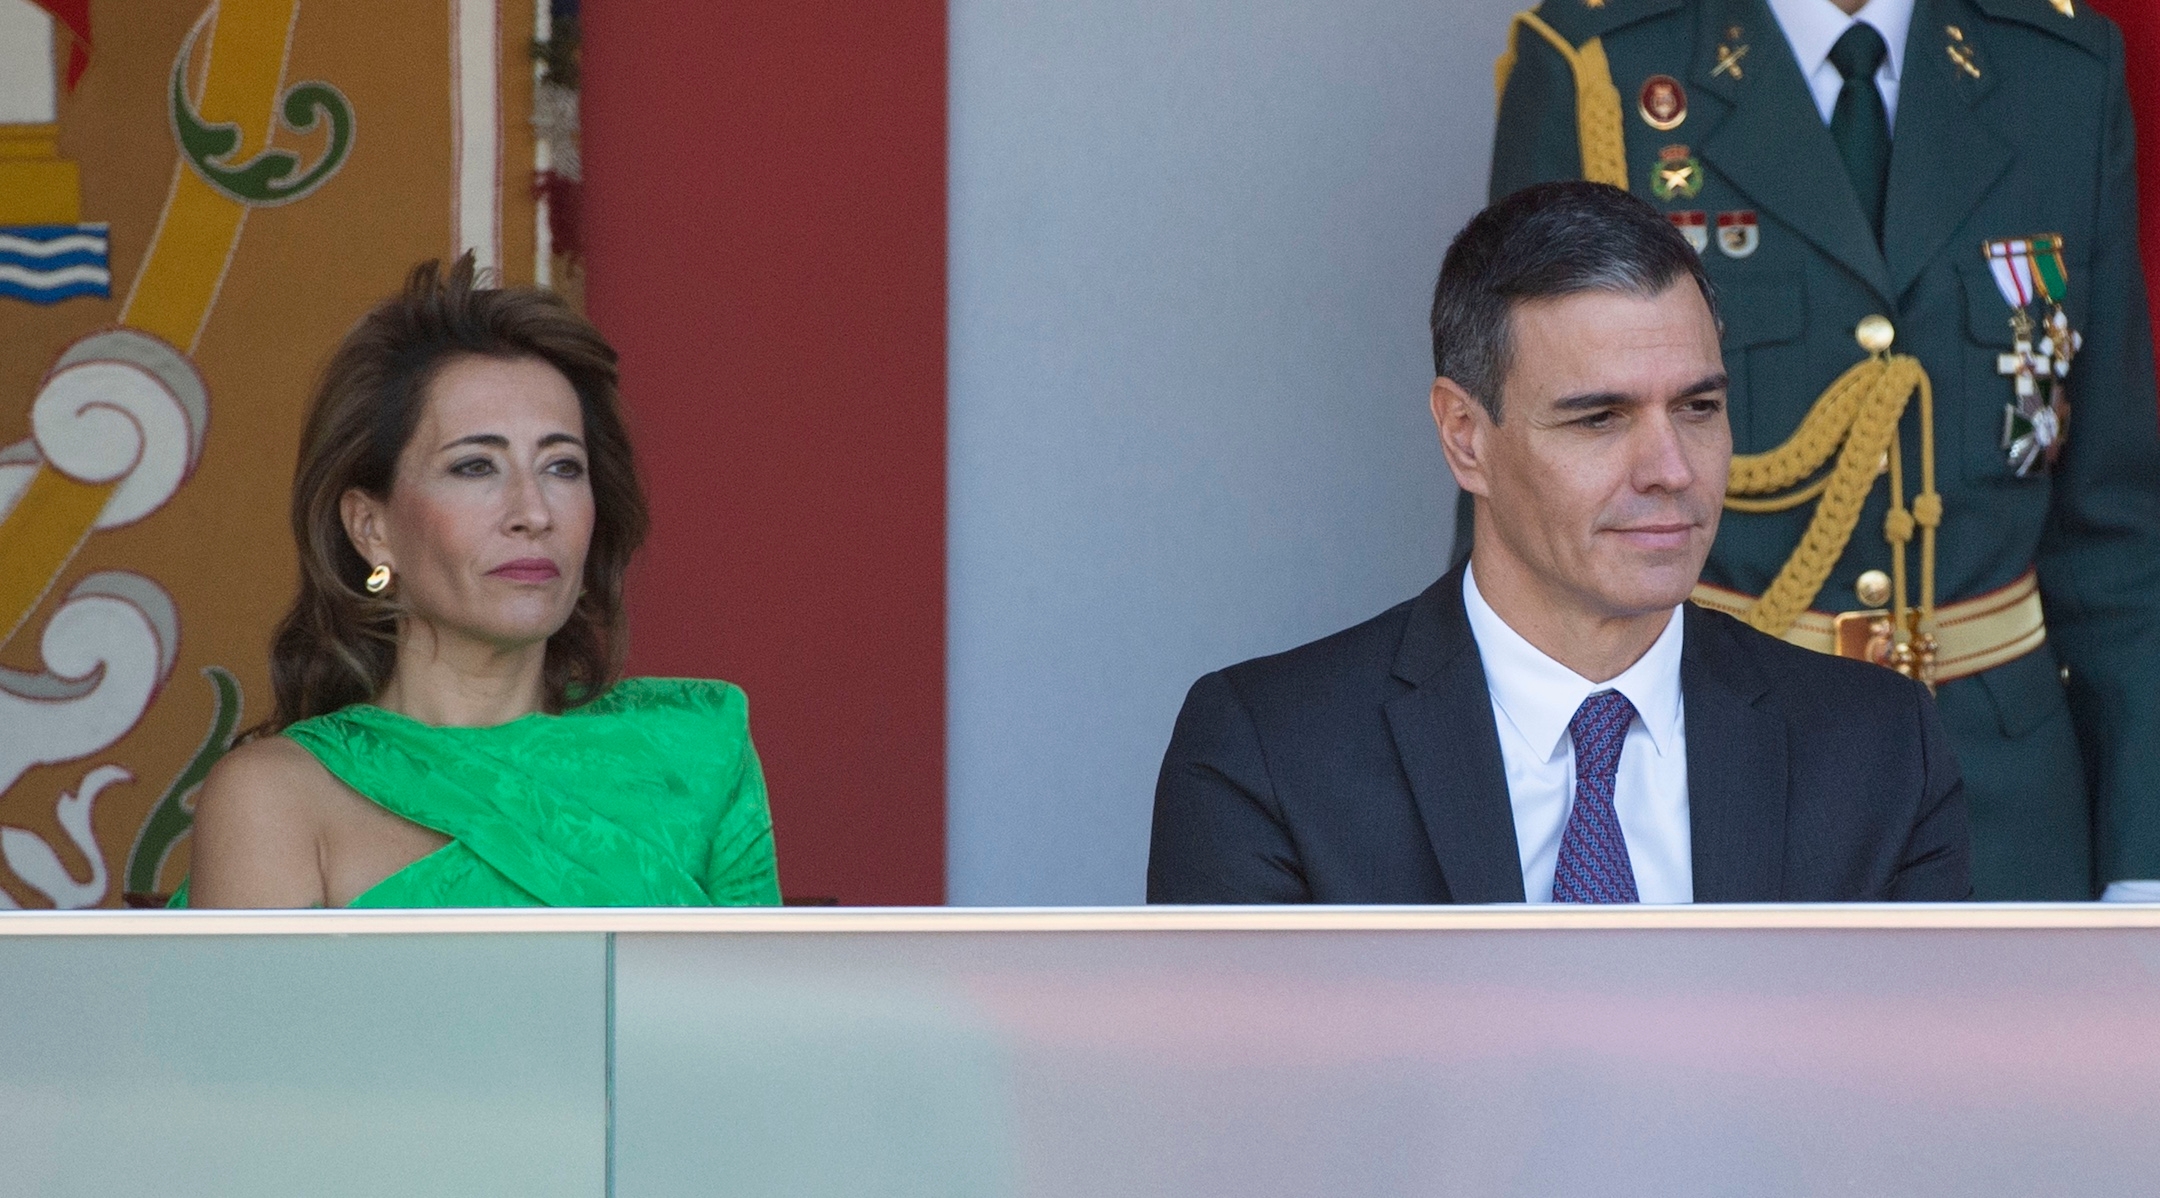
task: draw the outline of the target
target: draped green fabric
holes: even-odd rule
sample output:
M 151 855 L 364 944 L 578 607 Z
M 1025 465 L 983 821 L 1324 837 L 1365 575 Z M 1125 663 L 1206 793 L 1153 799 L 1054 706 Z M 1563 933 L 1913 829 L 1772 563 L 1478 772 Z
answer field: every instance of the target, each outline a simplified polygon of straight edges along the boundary
M 749 737 L 746 700 L 740 689 L 718 680 L 626 679 L 601 698 L 558 715 L 532 714 L 492 728 L 435 727 L 364 703 L 300 722 L 283 731 L 349 787 L 398 816 L 447 836 L 451 842 L 355 898 L 352 907 L 635 906 L 771 905 L 780 902 L 764 780 Z M 174 905 L 187 903 L 184 886 Z

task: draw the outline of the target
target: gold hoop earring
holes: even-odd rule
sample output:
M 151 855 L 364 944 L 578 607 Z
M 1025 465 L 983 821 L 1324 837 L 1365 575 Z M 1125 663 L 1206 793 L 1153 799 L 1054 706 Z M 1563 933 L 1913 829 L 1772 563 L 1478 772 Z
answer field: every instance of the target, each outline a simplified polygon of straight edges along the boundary
M 387 590 L 391 583 L 393 575 L 391 567 L 386 564 L 377 564 L 365 580 L 364 587 L 369 594 L 378 596 Z

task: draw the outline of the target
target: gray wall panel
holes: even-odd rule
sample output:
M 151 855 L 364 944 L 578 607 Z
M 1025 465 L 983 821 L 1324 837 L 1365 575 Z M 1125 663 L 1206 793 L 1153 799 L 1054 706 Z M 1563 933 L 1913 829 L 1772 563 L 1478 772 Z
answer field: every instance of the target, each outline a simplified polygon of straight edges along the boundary
M 958 904 L 1108 904 L 1140 901 L 1154 775 L 1185 688 L 1204 671 L 1326 634 L 1415 594 L 1443 568 L 1453 494 L 1423 406 L 1432 371 L 1424 314 L 1444 242 L 1483 199 L 1493 99 L 1491 66 L 1518 0 L 1098 0 L 1085 4 L 958 0 L 951 6 L 949 897 Z

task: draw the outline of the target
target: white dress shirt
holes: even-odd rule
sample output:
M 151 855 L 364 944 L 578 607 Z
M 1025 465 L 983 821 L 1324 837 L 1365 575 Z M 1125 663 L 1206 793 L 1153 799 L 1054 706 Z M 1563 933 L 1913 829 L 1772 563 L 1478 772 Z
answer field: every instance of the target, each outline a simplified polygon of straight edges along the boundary
M 1615 778 L 1614 804 L 1642 903 L 1693 902 L 1691 843 L 1683 701 L 1680 678 L 1684 620 L 1677 606 L 1662 634 L 1636 663 L 1608 683 L 1593 683 L 1541 652 L 1506 623 L 1483 598 L 1468 567 L 1462 587 L 1470 626 L 1479 651 L 1498 729 L 1527 901 L 1550 903 L 1560 841 L 1575 795 L 1574 750 L 1567 729 L 1579 706 L 1592 694 L 1613 689 L 1629 700 L 1637 714 L 1627 730 Z
M 1814 97 L 1825 125 L 1831 120 L 1844 79 L 1827 57 L 1837 40 L 1856 22 L 1867 22 L 1881 35 L 1889 50 L 1875 80 L 1893 131 L 1898 107 L 1899 81 L 1915 0 L 1872 0 L 1851 17 L 1830 0 L 1767 0 Z

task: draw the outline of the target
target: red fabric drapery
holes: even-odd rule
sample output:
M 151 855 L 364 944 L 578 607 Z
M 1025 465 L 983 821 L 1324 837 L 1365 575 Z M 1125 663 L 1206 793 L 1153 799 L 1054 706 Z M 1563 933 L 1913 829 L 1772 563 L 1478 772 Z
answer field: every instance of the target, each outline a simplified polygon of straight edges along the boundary
M 2160 7 L 2151 0 L 2085 0 L 2093 9 L 2110 17 L 2122 28 L 2125 38 L 2129 89 L 2139 132 L 2138 160 L 2140 180 L 2140 240 L 2154 326 L 2160 329 Z
M 31 0 L 51 14 L 68 35 L 69 61 L 66 77 L 66 86 L 72 91 L 88 64 L 91 41 L 89 10 L 90 0 Z

